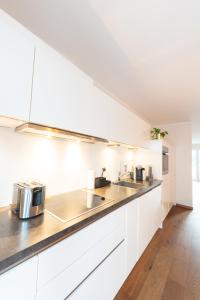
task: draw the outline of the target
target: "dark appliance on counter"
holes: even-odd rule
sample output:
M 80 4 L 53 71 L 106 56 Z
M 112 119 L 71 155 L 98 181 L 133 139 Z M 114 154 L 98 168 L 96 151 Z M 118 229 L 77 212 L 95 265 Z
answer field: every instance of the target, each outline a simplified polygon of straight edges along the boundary
M 110 184 L 111 182 L 112 181 L 105 179 L 107 178 L 103 176 L 103 175 L 106 170 L 106 168 L 102 168 L 102 172 L 100 177 L 96 177 L 95 180 L 95 188 L 99 188 L 104 187 Z
M 110 184 L 111 182 L 112 181 L 108 180 L 104 177 L 96 177 L 95 180 L 95 188 L 99 188 L 104 187 Z
M 168 147 L 164 146 L 163 145 L 162 152 L 162 173 L 163 175 L 168 174 L 169 170 L 169 155 L 168 157 L 169 152 Z
M 144 180 L 144 176 L 143 174 L 144 170 L 146 169 L 139 165 L 137 166 L 136 167 L 136 181 L 143 181 Z
M 14 185 L 13 199 L 12 210 L 20 219 L 26 219 L 34 217 L 39 215 L 43 213 L 44 209 L 45 193 L 45 186 L 39 183 L 35 182 L 24 182 L 22 183 L 18 183 Z

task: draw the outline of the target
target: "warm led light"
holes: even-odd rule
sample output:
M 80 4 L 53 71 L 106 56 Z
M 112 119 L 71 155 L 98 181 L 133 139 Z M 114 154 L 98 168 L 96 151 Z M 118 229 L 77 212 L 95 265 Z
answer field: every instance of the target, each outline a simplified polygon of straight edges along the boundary
M 126 148 L 130 150 L 133 150 L 140 149 L 139 147 L 135 147 L 135 146 L 123 143 L 113 141 L 109 141 L 105 139 L 88 135 L 70 131 L 60 129 L 41 125 L 32 123 L 25 123 L 25 124 L 18 126 L 16 129 L 17 132 L 27 133 L 34 134 L 42 136 L 45 136 L 49 138 L 56 138 L 70 141 L 74 141 L 78 143 L 82 142 L 94 144 L 95 143 L 106 143 L 108 147 L 119 147 Z
M 56 128 L 49 127 L 31 123 L 27 123 L 17 127 L 16 130 L 18 132 L 27 133 L 45 136 L 50 138 L 57 138 L 66 140 L 70 140 L 78 142 L 95 143 L 99 142 L 100 143 L 107 143 L 109 142 L 105 139 L 91 136 L 74 132 L 60 129 Z
M 108 141 L 110 142 L 106 145 L 109 147 L 117 147 L 128 148 L 130 150 L 134 150 L 139 149 L 139 147 L 135 147 L 135 146 L 123 143 L 116 142 L 112 141 Z

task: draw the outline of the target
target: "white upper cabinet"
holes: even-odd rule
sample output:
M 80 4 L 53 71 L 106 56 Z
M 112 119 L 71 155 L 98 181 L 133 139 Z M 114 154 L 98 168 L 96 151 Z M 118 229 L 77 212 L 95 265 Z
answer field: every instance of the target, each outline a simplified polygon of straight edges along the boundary
M 94 94 L 93 98 L 96 102 L 96 106 L 100 106 L 96 114 L 99 114 L 98 119 L 100 125 L 103 133 L 103 129 L 105 135 L 108 140 L 119 142 L 131 145 L 145 147 L 149 137 L 149 124 L 144 121 L 138 117 L 124 106 L 106 94 L 101 90 L 94 86 L 93 88 Z
M 29 116 L 31 98 L 32 76 L 33 72 L 34 50 L 34 43 L 31 38 L 31 34 L 15 21 L 1 10 L 0 11 L 0 39 L 1 43 L 0 50 L 0 116 L 7 116 L 23 120 L 28 120 Z
M 93 130 L 92 122 L 97 117 L 92 114 L 92 80 L 88 77 L 71 63 L 54 50 L 47 46 L 40 43 L 38 43 L 36 51 L 34 72 L 33 91 L 30 122 L 32 122 L 83 133 L 88 134 L 92 134 Z
M 82 133 L 108 139 L 114 141 L 137 146 L 144 146 L 148 136 L 149 125 L 111 97 L 95 86 L 92 79 L 56 51 L 40 40 L 0 9 L 0 37 L 1 41 L 0 54 L 0 116 L 6 116 L 25 121 L 30 121 L 36 123 Z
M 110 140 L 136 145 L 144 145 L 145 136 L 149 129 L 148 124 L 136 116 L 123 106 L 114 100 L 95 86 L 92 79 L 53 49 L 39 41 L 36 47 L 36 49 L 33 84 L 32 103 L 31 108 L 30 121 L 36 123 L 92 135 Z

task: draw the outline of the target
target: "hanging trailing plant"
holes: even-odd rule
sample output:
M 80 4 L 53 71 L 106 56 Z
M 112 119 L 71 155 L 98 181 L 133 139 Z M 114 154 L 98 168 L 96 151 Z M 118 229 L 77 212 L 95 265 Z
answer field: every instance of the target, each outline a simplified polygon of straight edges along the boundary
M 154 128 L 150 131 L 151 135 L 151 138 L 154 139 L 164 139 L 165 136 L 169 134 L 168 133 L 167 131 L 160 131 L 162 130 L 158 128 Z

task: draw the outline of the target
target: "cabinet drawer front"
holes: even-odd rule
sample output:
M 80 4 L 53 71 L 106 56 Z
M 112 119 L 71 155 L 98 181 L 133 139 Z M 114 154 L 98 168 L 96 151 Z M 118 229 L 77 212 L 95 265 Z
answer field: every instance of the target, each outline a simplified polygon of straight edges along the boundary
M 29 299 L 30 300 L 34 300 L 36 295 L 36 291 L 37 269 L 37 262 L 38 260 L 37 255 L 5 273 L 0 276 L 0 299 L 5 300 L 11 300 L 16 299 L 25 300 Z
M 125 229 L 122 223 L 117 226 L 113 231 L 102 240 L 99 241 L 96 245 L 91 248 L 82 256 L 75 262 L 55 278 L 50 281 L 38 291 L 37 300 L 42 300 L 46 299 L 51 300 L 62 300 L 66 297 L 81 284 L 88 275 L 95 270 L 113 250 L 123 241 L 125 234 Z
M 124 223 L 124 215 L 125 213 L 124 208 L 121 208 L 111 213 L 99 220 L 83 229 L 78 232 L 46 250 L 39 255 L 38 274 L 38 288 L 40 288 L 44 285 L 50 280 L 62 272 L 71 265 L 79 258 L 87 252 L 90 248 L 94 247 L 97 243 L 103 239 L 118 227 L 118 225 Z
M 118 246 L 107 258 L 80 286 L 76 289 L 72 295 L 70 295 L 68 299 L 73 300 L 87 299 L 88 300 L 109 300 L 114 299 L 118 291 L 122 285 L 125 279 L 125 244 L 124 242 Z

